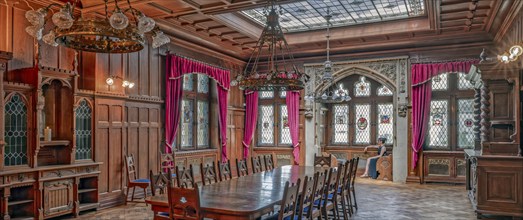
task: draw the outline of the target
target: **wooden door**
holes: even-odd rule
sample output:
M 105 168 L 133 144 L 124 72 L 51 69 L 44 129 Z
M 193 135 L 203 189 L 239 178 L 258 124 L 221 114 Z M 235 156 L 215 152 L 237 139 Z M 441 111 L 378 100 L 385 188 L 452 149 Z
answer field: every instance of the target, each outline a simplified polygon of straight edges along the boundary
M 54 181 L 44 183 L 43 196 L 43 211 L 44 217 L 47 217 L 59 215 L 72 212 L 74 206 L 73 189 L 73 179 L 68 179 L 64 180 Z

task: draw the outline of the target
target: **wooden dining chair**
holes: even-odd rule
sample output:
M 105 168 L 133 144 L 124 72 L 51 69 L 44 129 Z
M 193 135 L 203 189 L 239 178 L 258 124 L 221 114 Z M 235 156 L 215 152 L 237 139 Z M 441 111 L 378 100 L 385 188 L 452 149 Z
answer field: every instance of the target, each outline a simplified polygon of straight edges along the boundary
M 132 153 L 129 157 L 125 155 L 125 160 L 127 175 L 127 191 L 125 204 L 128 200 L 129 190 L 131 188 L 133 188 L 133 192 L 132 194 L 131 201 L 134 201 L 135 188 L 138 187 L 143 189 L 144 191 L 144 197 L 147 196 L 147 188 L 149 187 L 150 181 L 149 179 L 138 179 L 137 176 L 135 164 L 134 156 Z
M 218 176 L 216 172 L 216 168 L 214 160 L 211 164 L 208 164 L 204 166 L 204 163 L 200 164 L 200 172 L 202 180 L 203 185 L 210 185 L 218 182 Z
M 350 190 L 351 180 L 353 167 L 355 160 L 354 158 L 346 162 L 345 172 L 344 176 L 343 185 L 340 192 L 341 195 L 343 200 L 342 202 L 345 207 L 345 209 L 351 217 L 353 213 L 351 208 L 352 204 Z
M 318 179 L 318 177 L 320 173 L 319 172 L 314 174 L 314 176 L 309 178 L 310 177 L 305 176 L 305 178 L 302 189 L 299 199 L 298 207 L 297 207 L 299 211 L 297 215 L 298 219 L 301 219 L 312 220 L 312 216 L 315 211 L 316 213 L 316 219 L 318 215 L 319 217 L 320 211 L 318 208 L 314 207 L 314 192 L 315 192 L 314 188 Z
M 168 169 L 169 170 L 171 171 L 171 175 L 173 175 L 173 177 L 176 177 L 175 166 L 175 157 L 174 153 L 161 153 L 160 151 L 160 172 L 167 173 Z
M 336 181 L 338 176 L 338 172 L 335 168 L 330 168 L 327 175 L 325 184 L 324 189 L 324 193 L 321 203 L 320 201 L 321 206 L 322 218 L 327 219 L 328 219 L 328 214 L 331 210 L 333 213 L 334 219 L 339 219 L 339 217 L 337 211 L 337 207 L 335 206 L 334 199 L 336 197 L 337 189 L 336 187 L 337 185 Z
M 298 177 L 298 179 L 296 183 L 291 185 L 289 181 L 286 182 L 282 199 L 280 205 L 281 209 L 280 209 L 279 213 L 267 218 L 271 220 L 275 219 L 282 220 L 292 220 L 296 219 L 295 217 L 297 214 L 297 206 L 299 202 L 299 193 L 301 181 Z
M 238 177 L 250 175 L 249 174 L 247 163 L 247 160 L 245 159 L 240 160 L 236 159 L 236 161 L 237 173 Z
M 251 161 L 252 169 L 253 173 L 258 173 L 263 171 L 263 166 L 262 168 L 261 160 L 259 156 L 253 156 L 251 157 Z
M 265 166 L 265 170 L 269 171 L 274 169 L 275 167 L 274 159 L 273 154 L 263 155 Z
M 232 172 L 230 164 L 230 160 L 225 161 L 227 162 L 219 163 L 219 175 L 220 181 L 224 181 L 232 179 L 233 175 L 232 176 Z
M 340 216 L 340 212 L 341 210 L 344 218 L 344 219 L 348 219 L 348 215 L 347 208 L 345 204 L 345 201 L 343 197 L 344 195 L 344 185 L 345 175 L 347 171 L 347 163 L 341 163 L 338 165 L 338 169 L 335 188 L 336 190 L 334 194 L 332 194 L 332 200 L 335 206 L 336 210 L 338 216 Z
M 152 170 L 150 170 L 149 178 L 151 183 L 150 186 L 152 195 L 155 196 L 157 191 L 159 191 L 159 194 L 165 194 L 167 190 L 166 189 L 168 185 L 169 178 L 167 176 L 168 174 L 166 173 L 158 172 L 158 174 L 154 174 Z
M 315 153 L 314 158 L 314 166 L 325 167 L 331 167 L 332 165 L 332 161 L 333 159 L 332 154 L 329 154 L 329 156 L 321 156 L 323 155 L 317 156 Z
M 177 165 L 176 168 L 176 176 L 178 187 L 185 188 L 194 188 L 195 185 L 196 187 L 196 182 L 195 182 L 193 169 L 192 164 L 188 167 L 190 168 L 183 168 L 181 171 L 180 169 Z
M 354 213 L 353 206 L 357 211 L 358 209 L 356 197 L 355 188 L 355 181 L 357 173 L 358 165 L 359 161 L 359 157 L 355 157 L 352 169 L 351 178 L 349 188 L 349 192 L 347 193 L 352 193 L 352 195 L 351 197 L 353 201 L 353 204 L 351 201 L 351 212 Z
M 171 219 L 196 220 L 200 220 L 204 218 L 200 205 L 200 192 L 198 187 L 195 183 L 194 188 L 187 188 L 175 187 L 172 180 L 168 188 L 169 217 Z
M 330 171 L 326 170 L 323 172 L 318 172 L 316 183 L 314 187 L 313 200 L 313 211 L 310 215 L 310 219 L 316 219 L 320 217 L 321 215 L 321 211 L 325 189 L 327 178 L 327 176 L 329 172 Z

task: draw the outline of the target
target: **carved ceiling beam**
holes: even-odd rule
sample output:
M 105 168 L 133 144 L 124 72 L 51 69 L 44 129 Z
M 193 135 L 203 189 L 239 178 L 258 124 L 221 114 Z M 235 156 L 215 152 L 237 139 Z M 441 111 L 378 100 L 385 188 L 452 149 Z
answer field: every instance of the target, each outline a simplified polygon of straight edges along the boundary
M 82 12 L 83 13 L 88 13 L 96 11 L 101 10 L 103 11 L 105 7 L 105 4 L 97 4 L 97 5 L 87 7 L 83 6 L 85 7 L 81 10 Z M 154 0 L 130 0 L 131 4 L 133 7 L 145 4 L 153 3 L 156 1 Z M 108 4 L 108 9 L 112 10 L 114 8 L 114 4 Z M 101 2 L 103 3 L 103 1 L 99 1 Z

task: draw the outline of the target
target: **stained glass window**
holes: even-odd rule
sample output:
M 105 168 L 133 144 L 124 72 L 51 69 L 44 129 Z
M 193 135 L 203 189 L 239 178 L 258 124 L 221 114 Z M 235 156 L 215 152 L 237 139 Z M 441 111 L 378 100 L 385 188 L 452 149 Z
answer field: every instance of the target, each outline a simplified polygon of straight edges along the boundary
M 458 122 L 458 148 L 474 148 L 474 134 L 473 130 L 474 126 L 474 109 L 473 105 L 474 103 L 473 99 L 458 99 Z
M 199 93 L 208 93 L 209 89 L 209 77 L 206 75 L 201 74 L 197 74 L 198 86 L 197 90 L 198 90 Z
M 287 91 L 280 91 L 279 94 L 280 94 L 280 98 L 286 98 L 286 95 Z
M 181 110 L 182 108 L 181 125 L 181 147 L 184 148 L 189 148 L 193 147 L 193 128 L 194 124 L 193 117 L 194 114 L 193 109 L 194 109 L 193 104 L 193 100 L 189 100 L 185 99 L 183 101 L 182 99 L 182 103 Z
M 274 91 L 261 91 L 257 94 L 259 94 L 259 98 L 262 99 L 269 99 L 274 98 Z
M 359 81 L 355 82 L 354 87 L 354 93 L 356 97 L 363 97 L 370 96 L 371 94 L 371 86 L 364 76 L 361 76 Z
M 184 75 L 183 76 L 183 90 L 188 91 L 193 91 L 193 84 L 194 86 L 193 78 L 193 74 L 186 74 Z
M 448 100 L 432 100 L 430 107 L 430 112 L 428 136 L 428 147 L 435 149 L 447 148 L 448 146 Z
M 287 106 L 285 105 L 280 105 L 280 119 L 281 123 L 280 128 L 280 143 L 283 144 L 292 144 L 292 142 L 290 134 L 289 124 Z
M 370 142 L 370 122 L 371 124 L 370 117 L 370 104 L 357 104 L 353 107 L 355 107 L 355 130 L 356 128 L 354 144 L 369 144 Z
M 197 118 L 198 116 L 197 126 L 198 132 L 197 137 L 198 147 L 204 147 L 209 146 L 209 103 L 206 101 L 198 101 L 197 104 L 197 113 L 198 111 Z
M 378 122 L 378 133 L 377 138 L 383 137 L 387 139 L 386 144 L 392 144 L 393 142 L 393 129 L 394 125 L 393 116 L 393 104 L 388 103 L 390 104 L 378 104 L 377 106 Z
M 263 106 L 259 106 L 258 127 L 259 131 L 258 132 L 259 136 L 258 137 L 258 144 L 261 145 L 267 145 L 274 144 L 274 106 L 272 105 L 261 105 Z
M 348 144 L 349 142 L 349 127 L 348 116 L 349 106 L 346 104 L 336 104 L 332 106 L 332 126 L 333 130 L 332 135 L 332 140 L 333 144 Z
M 4 132 L 5 140 L 5 144 L 4 165 L 9 166 L 24 165 L 28 163 L 27 152 L 28 145 L 27 134 L 27 108 L 25 103 L 22 97 L 18 94 L 14 94 L 5 104 L 5 134 Z
M 392 96 L 393 94 L 391 90 L 387 87 L 384 85 L 383 85 L 379 87 L 378 88 L 376 92 L 378 96 Z
M 447 90 L 448 88 L 448 75 L 447 73 L 443 73 L 432 77 L 432 90 L 434 91 Z
M 308 30 L 321 29 L 326 28 L 326 23 L 323 16 L 327 15 L 329 9 L 333 16 L 331 22 L 333 26 L 345 26 L 368 23 L 406 18 L 424 15 L 424 1 L 422 0 L 362 0 L 333 0 L 329 1 L 311 0 L 305 1 L 298 1 L 280 5 L 282 13 L 280 17 L 280 24 L 282 28 L 290 32 L 295 32 Z M 242 11 L 243 14 L 262 25 L 266 23 L 266 18 L 263 7 Z
M 458 77 L 459 79 L 458 83 L 458 87 L 460 90 L 464 90 L 473 89 L 474 87 L 470 81 L 466 79 L 465 78 L 466 74 L 462 73 L 458 73 Z
M 82 100 L 79 104 L 75 111 L 76 123 L 75 129 L 76 143 L 76 160 L 91 159 L 92 157 L 92 111 L 89 105 L 86 100 Z

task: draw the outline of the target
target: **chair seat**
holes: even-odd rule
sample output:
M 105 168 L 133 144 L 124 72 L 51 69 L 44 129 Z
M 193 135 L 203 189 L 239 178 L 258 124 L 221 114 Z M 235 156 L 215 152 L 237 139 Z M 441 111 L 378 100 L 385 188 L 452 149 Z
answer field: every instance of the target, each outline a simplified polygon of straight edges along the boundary
M 160 216 L 164 216 L 169 217 L 169 213 L 167 212 L 158 212 L 158 214 L 156 215 Z
M 150 180 L 148 179 L 137 179 L 130 182 L 134 183 L 150 183 Z
M 319 204 L 319 200 L 317 200 L 314 202 L 314 206 L 315 204 L 316 206 Z M 321 202 L 321 206 L 323 206 L 325 204 L 325 200 L 322 200 Z M 331 200 L 330 202 L 329 200 L 327 203 L 328 206 L 332 204 Z
M 172 173 L 171 176 L 171 177 L 175 178 L 176 177 L 176 173 Z
M 277 213 L 269 217 L 263 219 L 266 220 L 277 220 L 279 216 L 279 213 Z M 282 219 L 284 220 L 291 220 L 291 217 L 289 216 L 284 218 Z M 297 220 L 302 219 L 298 217 L 300 216 L 296 216 L 295 215 L 294 220 Z
M 309 209 L 309 206 L 308 206 L 304 208 L 304 212 L 307 213 L 308 213 Z M 315 207 L 314 206 L 312 211 L 314 212 L 318 211 L 318 208 Z

